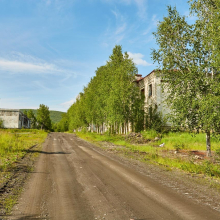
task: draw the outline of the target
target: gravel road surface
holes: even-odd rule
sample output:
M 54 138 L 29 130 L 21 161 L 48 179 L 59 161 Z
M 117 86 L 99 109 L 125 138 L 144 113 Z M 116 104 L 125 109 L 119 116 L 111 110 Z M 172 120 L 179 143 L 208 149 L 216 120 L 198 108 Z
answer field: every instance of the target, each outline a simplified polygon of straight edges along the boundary
M 220 212 L 214 210 L 207 206 L 197 203 L 191 199 L 183 196 L 170 187 L 165 186 L 158 181 L 134 169 L 121 161 L 111 157 L 111 154 L 105 154 L 98 150 L 90 144 L 70 134 L 57 133 L 53 133 L 48 136 L 37 162 L 35 169 L 25 187 L 18 204 L 14 208 L 14 210 L 10 219 L 44 219 L 67 220 L 99 220 L 103 219 L 114 220 L 175 220 L 183 219 L 190 220 L 201 220 L 206 219 L 215 220 L 220 219 Z

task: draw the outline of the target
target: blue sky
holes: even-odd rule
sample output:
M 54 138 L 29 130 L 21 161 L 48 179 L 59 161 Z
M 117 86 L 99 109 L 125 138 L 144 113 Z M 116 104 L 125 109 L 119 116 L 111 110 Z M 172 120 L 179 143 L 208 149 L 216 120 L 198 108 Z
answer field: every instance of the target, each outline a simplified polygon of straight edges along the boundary
M 158 20 L 162 20 L 167 14 L 166 7 L 168 5 L 176 6 L 181 15 L 189 15 L 189 7 L 186 0 L 0 0 L 0 96 L 0 108 L 38 108 L 40 104 L 45 104 L 52 110 L 66 111 L 74 101 L 76 97 L 83 89 L 94 75 L 97 68 L 105 64 L 112 52 L 112 50 L 116 44 L 121 45 L 124 52 L 127 51 L 137 65 L 140 74 L 144 76 L 151 72 L 156 67 L 151 60 L 151 48 L 156 48 L 155 40 L 151 33 L 156 30 Z

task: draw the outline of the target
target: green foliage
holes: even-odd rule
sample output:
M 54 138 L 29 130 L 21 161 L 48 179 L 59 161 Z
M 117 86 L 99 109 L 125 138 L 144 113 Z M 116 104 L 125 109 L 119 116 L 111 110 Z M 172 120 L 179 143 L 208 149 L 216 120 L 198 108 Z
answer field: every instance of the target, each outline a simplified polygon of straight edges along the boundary
M 216 151 L 216 155 L 220 156 L 220 148 L 217 148 Z
M 161 136 L 156 130 L 152 129 L 147 129 L 146 131 L 142 131 L 141 133 L 144 138 L 148 140 L 152 140 L 156 137 L 160 137 Z
M 137 69 L 132 61 L 126 52 L 123 55 L 121 46 L 116 45 L 105 66 L 97 67 L 96 73 L 82 93 L 80 93 L 75 102 L 69 109 L 67 113 L 68 122 L 69 126 L 69 130 L 73 130 L 90 127 L 91 131 L 93 131 L 94 126 L 97 128 L 98 132 L 103 132 L 103 126 L 107 127 L 111 133 L 116 133 L 121 132 L 125 133 L 128 129 L 129 121 L 131 124 L 132 130 L 139 131 L 143 129 L 144 115 L 144 100 L 140 93 L 139 89 L 134 82 Z
M 162 113 L 158 111 L 156 106 L 150 106 L 149 108 L 145 110 L 146 114 L 145 115 L 145 127 L 148 131 L 148 129 L 158 131 L 156 132 L 161 132 L 163 128 L 166 124 L 166 122 L 165 118 L 162 117 Z
M 27 110 L 25 110 L 24 109 L 23 114 L 27 116 Z
M 67 113 L 63 113 L 62 118 L 60 121 L 61 122 L 56 123 L 52 125 L 53 131 L 58 132 L 63 132 L 68 131 L 68 124 L 69 126 L 68 122 L 68 118 Z
M 219 57 L 220 51 L 220 47 L 219 38 L 220 28 L 219 30 L 220 22 L 219 16 L 220 8 L 220 1 L 218 0 L 190 0 L 191 6 L 191 13 L 197 15 L 198 19 L 196 23 L 197 28 L 200 29 L 201 33 L 201 37 L 203 49 L 204 52 L 205 50 L 207 55 L 207 59 L 206 61 L 210 68 L 209 70 L 210 72 L 215 74 L 219 70 L 220 56 Z
M 3 128 L 4 127 L 4 123 L 2 119 L 0 119 L 0 128 Z
M 116 144 L 121 143 L 119 144 L 120 146 L 122 141 L 123 143 L 125 140 L 124 136 L 120 135 L 108 134 L 101 134 L 101 135 L 94 132 L 93 133 L 89 132 L 84 132 L 84 131 L 82 132 L 76 132 L 77 136 L 78 136 L 91 142 L 103 142 L 103 141 L 107 142 L 118 143 Z
M 33 111 L 34 110 L 29 109 L 31 110 L 28 110 L 26 114 L 29 119 L 30 119 L 31 123 L 31 128 L 33 129 L 37 128 L 37 120 Z
M 62 118 L 62 114 L 65 112 L 56 111 L 52 110 L 48 110 L 50 111 L 50 116 L 52 124 L 53 123 L 58 123 Z M 37 114 L 37 110 L 35 109 L 21 109 L 21 110 L 24 114 L 25 110 L 27 112 L 31 110 L 34 114 L 36 118 Z
M 52 126 L 51 123 L 49 108 L 50 107 L 45 106 L 44 104 L 40 104 L 39 109 L 37 111 L 37 121 L 39 124 L 41 128 L 42 131 L 42 129 L 49 130 L 50 130 Z
M 18 172 L 18 169 L 20 169 L 21 164 L 18 166 L 19 163 L 23 157 L 27 154 L 28 150 L 34 146 L 38 144 L 37 149 L 41 150 L 42 144 L 45 140 L 47 136 L 46 132 L 33 129 L 0 129 L 0 185 L 3 186 L 13 179 L 14 181 L 18 177 L 13 178 L 14 172 Z M 4 196 L 1 196 L 0 201 L 2 214 L 10 214 L 11 211 L 14 205 L 17 201 L 20 194 L 22 190 L 21 187 L 17 187 L 13 188 L 10 188 L 10 193 Z M 25 163 L 22 163 L 22 168 L 19 172 L 29 172 L 33 171 L 32 168 Z M 29 160 L 33 157 L 37 156 L 37 153 L 33 153 Z
M 24 156 L 26 152 L 25 150 L 29 149 L 30 147 L 34 145 L 43 143 L 46 137 L 47 137 L 47 133 L 43 131 L 28 129 L 4 129 L 0 131 L 0 171 L 4 171 L 8 168 L 15 162 Z
M 51 120 L 53 123 L 57 123 L 60 122 L 61 118 L 62 120 L 62 115 L 65 113 L 63 112 L 58 111 L 50 110 L 50 116 Z
M 177 151 L 185 149 L 185 144 L 183 143 L 181 144 L 175 144 L 174 147 L 176 151 Z
M 114 144 L 110 147 L 114 147 L 114 151 L 118 151 L 130 157 L 136 155 L 135 158 L 146 162 L 160 165 L 166 167 L 167 170 L 171 170 L 173 168 L 177 168 L 188 172 L 194 174 L 204 174 L 208 176 L 220 178 L 220 165 L 216 164 L 209 160 L 203 160 L 198 163 L 194 161 L 192 157 L 179 157 L 169 153 L 170 150 L 175 151 L 177 147 L 180 151 L 182 149 L 187 150 L 191 149 L 196 150 L 201 150 L 205 149 L 204 141 L 205 139 L 205 134 L 199 134 L 193 135 L 189 133 L 185 132 L 170 132 L 164 135 L 165 137 L 161 139 L 158 143 L 165 142 L 165 148 L 160 148 L 154 147 L 155 142 L 150 143 L 145 145 L 133 145 L 126 141 L 124 136 L 118 135 L 108 135 L 106 134 L 102 135 L 95 133 L 88 133 L 77 132 L 77 136 L 94 143 L 100 146 L 100 142 L 110 142 Z M 153 139 L 161 135 L 154 130 L 146 131 L 141 133 L 144 137 L 148 139 Z M 213 140 L 216 149 L 219 149 L 219 142 L 213 138 Z M 107 143 L 106 146 L 101 144 L 101 147 L 108 148 Z M 193 146 L 188 146 L 191 144 Z
M 210 138 L 210 131 L 215 132 L 219 132 L 220 128 L 220 61 L 220 51 L 219 40 L 214 39 L 220 35 L 220 29 L 214 23 L 219 24 L 219 15 L 220 9 L 218 1 L 195 0 L 191 5 L 191 10 L 198 16 L 198 20 L 192 25 L 188 24 L 184 16 L 180 16 L 175 8 L 168 7 L 168 15 L 163 21 L 159 23 L 157 31 L 154 35 L 159 46 L 159 50 L 153 50 L 152 54 L 154 62 L 158 62 L 161 70 L 163 82 L 162 84 L 163 88 L 168 94 L 166 101 L 171 110 L 170 117 L 175 124 L 191 130 L 204 131 L 207 135 L 207 151 L 209 156 L 211 155 Z

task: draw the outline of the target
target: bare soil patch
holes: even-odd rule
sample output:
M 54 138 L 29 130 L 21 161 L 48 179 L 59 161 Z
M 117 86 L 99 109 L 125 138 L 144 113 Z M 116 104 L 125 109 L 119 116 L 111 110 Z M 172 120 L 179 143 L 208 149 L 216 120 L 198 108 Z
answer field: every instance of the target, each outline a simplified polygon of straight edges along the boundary
M 210 177 L 203 174 L 194 174 L 183 171 L 178 169 L 161 166 L 150 163 L 144 159 L 147 152 L 133 151 L 127 151 L 123 150 L 124 146 L 118 146 L 108 142 L 100 142 L 101 148 L 97 146 L 96 150 L 101 152 L 107 156 L 110 152 L 111 156 L 110 157 L 124 164 L 129 167 L 133 168 L 139 172 L 144 174 L 159 182 L 165 186 L 169 187 L 175 190 L 177 193 L 189 198 L 200 204 L 204 204 L 215 210 L 220 211 L 220 179 L 218 178 Z M 169 152 L 164 152 L 164 154 L 168 153 L 174 157 L 189 157 L 193 158 L 193 160 L 198 162 L 198 163 L 206 158 L 206 151 L 191 151 L 181 150 L 175 153 L 175 151 Z

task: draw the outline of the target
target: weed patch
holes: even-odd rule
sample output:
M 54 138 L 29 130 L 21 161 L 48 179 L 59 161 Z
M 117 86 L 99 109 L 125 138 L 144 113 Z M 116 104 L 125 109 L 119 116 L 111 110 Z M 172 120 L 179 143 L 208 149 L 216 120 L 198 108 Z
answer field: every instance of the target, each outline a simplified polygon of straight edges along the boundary
M 27 150 L 32 146 L 43 143 L 47 135 L 47 133 L 46 132 L 37 130 L 19 129 L 6 130 L 2 129 L 0 132 L 0 170 L 1 172 L 5 171 L 13 165 L 13 163 L 14 163 L 20 159 L 26 154 L 25 150 Z
M 34 153 L 25 157 L 27 153 L 30 148 L 35 147 L 41 148 L 42 143 L 44 142 L 47 136 L 47 132 L 37 130 L 21 129 L 0 129 L 0 209 L 1 213 L 6 214 L 6 215 L 10 213 L 12 208 L 16 203 L 22 189 L 22 186 L 27 176 L 33 169 L 32 167 L 33 163 L 32 158 L 36 157 L 36 153 Z
M 213 151 L 217 150 L 215 154 L 217 156 L 214 160 L 204 159 L 199 156 L 195 156 L 194 152 L 198 153 L 206 150 L 205 139 L 205 134 L 192 134 L 185 132 L 170 132 L 162 134 L 157 132 L 153 130 L 149 130 L 141 133 L 144 138 L 149 141 L 145 144 L 131 144 L 127 138 L 123 135 L 101 135 L 94 133 L 77 133 L 78 136 L 89 141 L 97 144 L 101 141 L 110 142 L 116 146 L 114 150 L 124 154 L 125 155 L 131 157 L 134 153 L 135 158 L 146 162 L 151 163 L 157 164 L 165 167 L 169 170 L 176 168 L 193 174 L 201 174 L 206 175 L 212 177 L 220 178 L 220 164 L 214 162 L 219 161 L 220 153 L 219 143 L 218 139 L 213 137 L 212 143 L 212 147 Z M 164 147 L 159 147 L 160 143 L 164 143 Z M 124 146 L 124 148 L 117 148 L 117 145 Z M 180 152 L 176 154 L 174 152 Z

